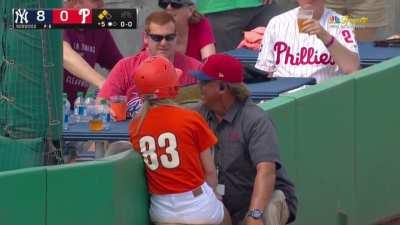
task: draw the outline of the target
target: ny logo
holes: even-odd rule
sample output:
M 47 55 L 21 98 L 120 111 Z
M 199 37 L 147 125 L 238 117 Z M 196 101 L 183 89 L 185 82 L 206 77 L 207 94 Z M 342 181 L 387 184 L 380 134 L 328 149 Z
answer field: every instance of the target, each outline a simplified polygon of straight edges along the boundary
M 25 24 L 23 23 L 27 24 L 28 22 L 28 17 L 27 19 L 28 13 L 26 9 L 21 10 L 21 9 L 16 10 L 18 11 L 14 11 L 15 20 L 14 22 L 18 24 Z

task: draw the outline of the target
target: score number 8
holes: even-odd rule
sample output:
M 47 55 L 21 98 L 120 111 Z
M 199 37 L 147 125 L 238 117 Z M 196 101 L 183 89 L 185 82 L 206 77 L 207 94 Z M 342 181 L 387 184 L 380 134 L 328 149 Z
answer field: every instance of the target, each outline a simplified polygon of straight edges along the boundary
M 45 21 L 46 17 L 45 19 L 45 11 L 43 10 L 38 10 L 37 13 L 36 21 L 42 22 Z

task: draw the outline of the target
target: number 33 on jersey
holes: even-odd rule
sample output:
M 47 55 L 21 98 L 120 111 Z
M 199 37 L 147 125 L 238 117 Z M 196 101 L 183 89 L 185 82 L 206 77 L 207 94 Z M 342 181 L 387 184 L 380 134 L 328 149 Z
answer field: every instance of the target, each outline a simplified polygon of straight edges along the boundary
M 130 126 L 130 135 L 132 144 L 135 150 L 140 153 L 146 166 L 146 170 L 149 192 L 155 194 L 162 194 L 179 193 L 194 189 L 204 183 L 204 173 L 200 156 L 201 153 L 216 144 L 217 140 L 214 134 L 200 114 L 191 110 L 169 105 L 164 105 L 152 108 L 148 111 L 142 124 L 140 125 L 140 116 L 136 117 L 132 122 Z M 140 126 L 139 132 L 136 130 Z
M 144 136 L 139 140 L 140 146 L 140 151 L 148 168 L 151 170 L 156 170 L 160 165 L 165 168 L 170 169 L 178 167 L 180 162 L 179 155 L 177 149 L 177 145 L 176 136 L 169 132 L 161 134 L 157 139 L 151 136 Z M 160 148 L 165 148 L 165 154 L 160 154 L 159 159 L 156 152 L 158 146 Z

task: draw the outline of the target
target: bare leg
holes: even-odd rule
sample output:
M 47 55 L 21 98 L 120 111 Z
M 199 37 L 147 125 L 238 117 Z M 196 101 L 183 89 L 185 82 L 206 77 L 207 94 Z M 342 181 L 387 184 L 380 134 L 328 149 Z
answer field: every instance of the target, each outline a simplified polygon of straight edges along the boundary
M 221 224 L 219 225 L 231 225 L 232 223 L 230 214 L 224 205 L 224 218 Z

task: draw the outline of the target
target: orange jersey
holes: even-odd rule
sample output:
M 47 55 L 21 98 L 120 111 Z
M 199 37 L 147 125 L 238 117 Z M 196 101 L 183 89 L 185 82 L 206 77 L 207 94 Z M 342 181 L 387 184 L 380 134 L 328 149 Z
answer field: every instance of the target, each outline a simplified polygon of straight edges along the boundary
M 142 156 L 146 165 L 147 180 L 149 188 L 149 192 L 155 194 L 169 194 L 185 192 L 192 190 L 204 183 L 204 173 L 200 157 L 200 153 L 205 150 L 216 144 L 217 139 L 200 114 L 190 110 L 175 106 L 165 106 L 152 107 L 148 112 L 143 122 L 139 133 L 136 132 L 140 116 L 133 120 L 129 128 L 130 136 L 132 144 L 135 150 L 139 152 Z

